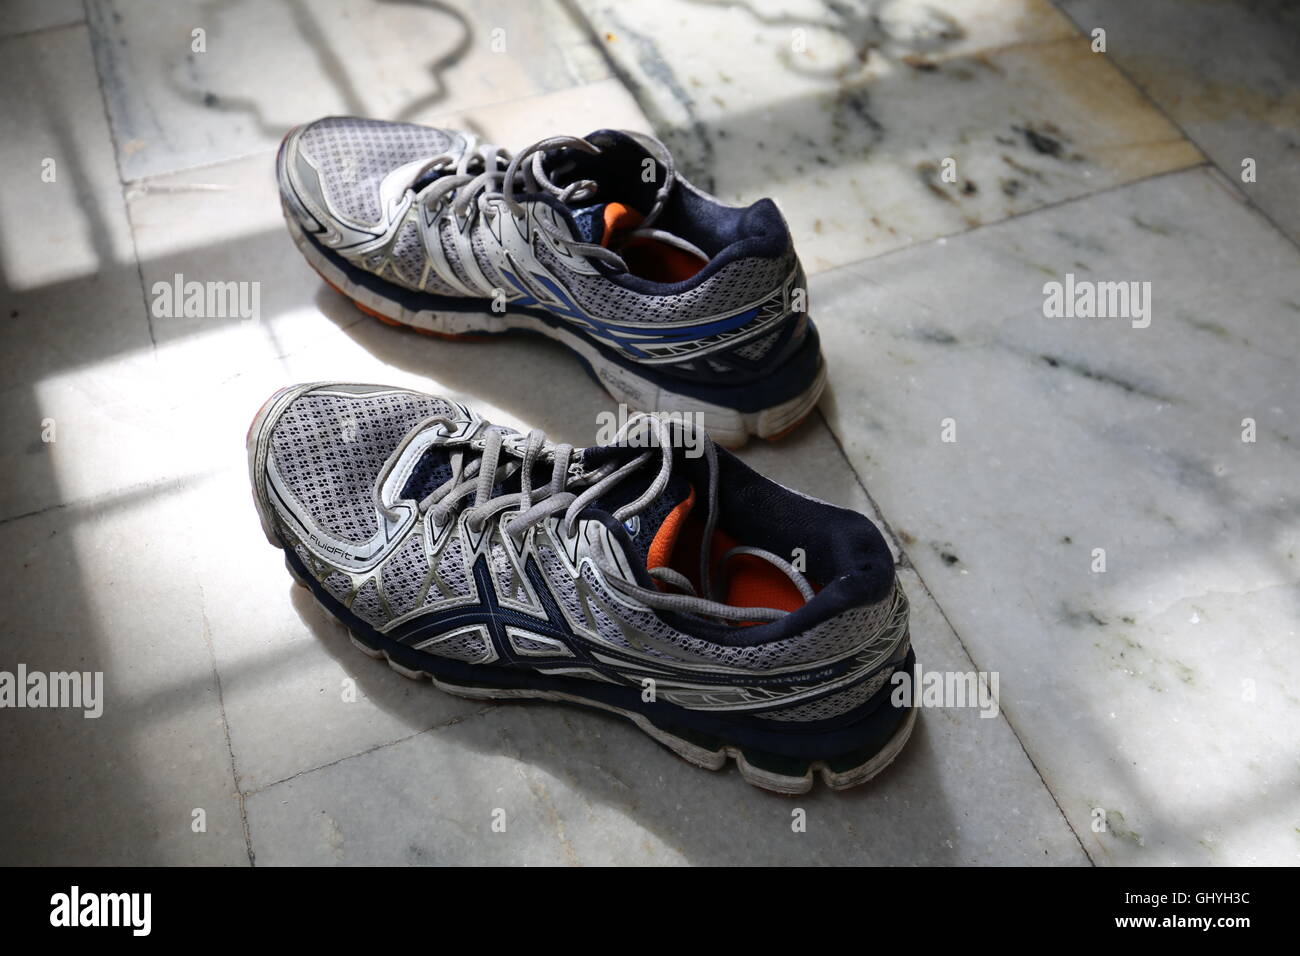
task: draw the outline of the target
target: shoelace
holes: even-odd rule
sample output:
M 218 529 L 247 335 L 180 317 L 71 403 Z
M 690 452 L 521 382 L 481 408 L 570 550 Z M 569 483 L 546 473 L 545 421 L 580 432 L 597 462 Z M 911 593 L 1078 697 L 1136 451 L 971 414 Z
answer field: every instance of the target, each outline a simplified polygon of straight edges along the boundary
M 611 460 L 590 473 L 571 472 L 574 445 L 548 442 L 541 430 L 533 430 L 525 437 L 497 426 L 487 426 L 481 451 L 468 445 L 471 435 L 450 444 L 451 477 L 417 504 L 421 515 L 430 514 L 436 530 L 446 529 L 452 515 L 471 494 L 474 502 L 463 510 L 468 529 L 478 535 L 492 515 L 517 507 L 518 511 L 502 527 L 517 549 L 528 529 L 563 510 L 560 532 L 567 538 L 574 536 L 580 513 L 650 461 L 656 450 L 662 455 L 658 472 L 642 494 L 613 512 L 614 519 L 624 523 L 643 511 L 662 494 L 671 477 L 673 464 L 672 427 L 687 427 L 652 414 L 631 415 L 610 444 L 618 445 L 640 428 L 652 429 L 652 447 L 622 464 Z M 714 599 L 708 545 L 701 549 L 700 574 L 702 596 L 696 594 L 685 576 L 669 568 L 650 569 L 651 576 L 688 593 L 667 593 L 626 580 L 609 555 L 597 555 L 597 562 L 610 586 L 652 608 L 736 621 L 773 621 L 790 612 L 771 608 L 737 607 Z M 790 578 L 807 602 L 815 595 L 806 578 L 787 561 L 763 549 L 744 545 L 731 548 L 719 561 L 725 579 L 726 564 L 741 553 L 768 561 Z M 708 507 L 702 541 L 710 541 L 717 521 L 717 452 L 710 438 L 700 435 L 709 470 Z M 451 419 L 438 415 L 416 425 L 380 473 L 379 487 L 409 440 L 431 426 L 445 430 L 455 426 Z M 547 458 L 552 462 L 551 480 L 543 487 L 532 486 L 533 467 Z M 493 489 L 518 473 L 521 490 L 493 496 Z M 576 495 L 570 486 L 583 488 Z
M 571 148 L 593 155 L 601 154 L 600 146 L 586 139 L 570 136 L 555 136 L 539 140 L 512 157 L 507 149 L 493 144 L 473 142 L 459 157 L 451 153 L 440 154 L 428 160 L 411 180 L 414 185 L 433 173 L 435 178 L 417 193 L 417 200 L 431 208 L 454 192 L 455 199 L 442 209 L 441 215 L 454 215 L 461 224 L 473 213 L 489 217 L 496 215 L 494 203 L 499 200 L 518 220 L 527 216 L 527 210 L 516 198 L 516 192 L 548 192 L 566 205 L 594 197 L 599 186 L 594 180 L 577 180 L 564 187 L 555 186 L 545 170 L 545 154 L 556 149 Z M 630 134 L 665 168 L 666 172 L 651 209 L 635 232 L 645 233 L 662 212 L 675 178 L 675 170 L 671 154 L 659 140 L 640 134 Z M 627 271 L 626 262 L 615 252 L 599 244 L 577 241 L 539 218 L 536 223 L 555 242 L 574 254 L 600 260 L 621 271 Z M 691 250 L 702 256 L 692 245 Z

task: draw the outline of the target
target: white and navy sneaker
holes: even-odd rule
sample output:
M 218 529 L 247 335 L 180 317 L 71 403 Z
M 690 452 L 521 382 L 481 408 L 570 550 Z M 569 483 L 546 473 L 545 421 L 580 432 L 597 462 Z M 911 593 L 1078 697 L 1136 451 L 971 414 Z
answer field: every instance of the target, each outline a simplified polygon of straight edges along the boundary
M 399 388 L 326 383 L 290 387 L 273 395 L 254 418 L 246 443 L 256 506 L 267 538 L 284 551 L 289 570 L 350 633 L 355 646 L 411 678 L 429 677 L 443 691 L 483 699 L 537 698 L 581 703 L 620 714 L 693 765 L 719 770 L 733 757 L 747 781 L 776 792 L 804 793 L 818 776 L 836 790 L 866 782 L 897 756 L 912 730 L 917 711 L 893 694 L 895 683 L 913 674 L 907 604 L 882 535 L 866 517 L 799 494 L 762 477 L 696 430 L 661 416 L 637 415 L 610 444 L 582 449 L 492 425 L 459 403 Z
M 515 156 L 462 132 L 348 117 L 330 117 L 293 129 L 277 154 L 278 179 L 287 221 L 295 244 L 324 279 L 368 314 L 439 336 L 476 336 L 518 330 L 538 331 L 574 349 L 603 388 L 633 409 L 699 413 L 715 440 L 734 447 L 751 435 L 776 439 L 793 428 L 813 409 L 826 383 L 816 330 L 806 315 L 806 285 L 785 221 L 770 199 L 742 208 L 723 205 L 676 174 L 671 156 L 660 142 L 642 134 L 602 129 L 584 138 L 558 136 L 533 144 Z

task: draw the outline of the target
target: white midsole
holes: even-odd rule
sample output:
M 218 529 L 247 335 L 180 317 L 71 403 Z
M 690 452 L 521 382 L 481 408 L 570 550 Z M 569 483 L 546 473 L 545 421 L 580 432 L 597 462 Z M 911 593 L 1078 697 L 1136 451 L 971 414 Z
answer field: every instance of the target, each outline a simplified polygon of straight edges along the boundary
M 807 416 L 816 405 L 826 385 L 826 367 L 824 361 L 809 388 L 793 398 L 757 412 L 741 412 L 664 389 L 607 358 L 580 334 L 521 313 L 415 311 L 352 281 L 314 247 L 291 212 L 284 215 L 293 240 L 309 263 L 329 282 L 354 301 L 399 323 L 432 332 L 450 335 L 494 334 L 519 329 L 539 332 L 581 354 L 603 386 L 613 397 L 635 411 L 667 411 L 698 415 L 713 439 L 726 447 L 743 446 L 750 434 L 769 439 L 783 434 Z

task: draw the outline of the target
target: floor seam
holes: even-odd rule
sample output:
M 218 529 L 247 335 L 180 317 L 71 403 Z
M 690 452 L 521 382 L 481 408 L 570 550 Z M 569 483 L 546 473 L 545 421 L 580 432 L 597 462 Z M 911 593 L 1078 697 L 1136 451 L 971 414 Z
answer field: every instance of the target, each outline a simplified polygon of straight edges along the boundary
M 256 795 L 293 780 L 335 766 L 352 759 L 368 755 L 424 735 L 444 730 L 476 717 L 485 715 L 497 709 L 500 704 L 492 704 L 477 710 L 455 716 L 442 722 L 394 739 L 376 744 L 372 746 L 318 765 L 298 771 L 288 776 L 243 792 L 244 797 Z
M 1300 249 L 1300 239 L 1293 236 L 1240 186 L 1233 176 L 1216 162 L 1182 124 L 1171 115 L 1159 101 L 1122 66 L 1118 59 L 1110 59 L 1110 64 L 1143 98 L 1156 111 L 1205 157 L 1205 163 L 1222 174 L 1232 187 L 1233 192 L 1264 219 L 1291 244 Z M 1054 7 L 1082 34 L 1085 29 L 1058 0 L 1053 0 Z
M 1062 198 L 997 220 L 982 223 L 960 231 L 935 235 L 917 242 L 896 247 L 872 256 L 867 256 L 809 274 L 809 280 L 841 270 L 849 270 L 894 256 L 916 250 L 939 241 L 958 241 L 987 229 L 995 228 L 1031 216 L 1073 204 L 1085 202 L 1133 186 L 1202 169 L 1218 170 L 1207 158 L 1196 163 L 1159 171 L 1137 178 L 1098 189 L 1082 195 Z
M 820 406 L 817 411 L 841 456 L 849 468 L 857 485 L 869 503 L 877 519 L 894 546 L 905 565 L 916 577 L 926 594 L 937 609 L 967 658 L 979 670 L 979 664 L 946 611 L 930 588 L 920 570 L 911 559 L 902 541 L 885 517 L 883 510 L 867 488 L 842 443 Z M 1002 717 L 1024 755 L 1056 807 L 1062 819 L 1090 865 L 1096 866 L 1096 862 L 1061 806 L 1060 802 L 1035 761 L 1028 751 L 1018 730 L 1004 710 L 999 708 Z
M 113 155 L 113 160 L 118 179 L 120 196 L 130 237 L 132 258 L 135 264 L 138 283 L 152 350 L 156 354 L 157 342 L 152 313 L 146 288 L 136 235 L 136 227 L 128 198 L 128 190 L 120 160 L 121 148 L 108 104 L 107 94 L 92 36 L 93 29 L 89 10 L 86 5 L 89 0 L 83 0 L 83 21 L 77 25 L 84 25 L 87 32 L 87 41 L 100 95 L 100 103 Z
M 62 30 L 88 25 L 83 4 L 83 19 L 62 23 L 58 23 L 9 34 L 0 37 L 0 42 L 5 42 L 22 39 L 26 39 L 51 33 Z
M 166 478 L 158 480 L 148 480 L 105 491 L 101 493 L 87 495 L 70 500 L 51 504 L 32 510 L 0 518 L 0 528 L 28 519 L 42 516 L 69 509 L 83 511 L 91 509 L 98 505 L 108 505 L 115 501 L 135 494 L 170 485 L 176 491 L 188 491 L 190 485 L 224 473 L 222 472 L 205 472 L 181 476 L 185 483 L 180 485 Z M 227 470 L 234 470 L 234 466 L 230 466 Z
M 132 254 L 135 262 L 138 281 L 140 288 L 141 300 L 148 327 L 150 341 L 153 352 L 156 356 L 158 345 L 152 311 L 147 293 L 143 269 L 136 238 L 136 226 L 130 203 L 127 198 L 128 187 L 123 183 L 122 187 L 122 199 L 131 238 Z M 121 171 L 119 166 L 119 181 L 121 178 Z
M 241 824 L 246 853 L 250 867 L 255 867 L 255 852 L 252 845 L 251 834 L 246 807 L 246 796 L 240 785 L 227 711 L 224 701 L 224 690 L 216 657 L 209 618 L 206 612 L 206 594 L 200 582 L 198 588 L 202 621 L 202 631 L 209 658 L 216 689 L 219 708 L 229 761 L 232 782 L 238 801 Z

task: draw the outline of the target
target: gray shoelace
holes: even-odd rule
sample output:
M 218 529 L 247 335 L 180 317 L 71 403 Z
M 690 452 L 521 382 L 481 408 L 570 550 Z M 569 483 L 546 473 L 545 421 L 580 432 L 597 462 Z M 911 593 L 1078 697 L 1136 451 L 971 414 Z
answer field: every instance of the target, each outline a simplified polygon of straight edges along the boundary
M 613 460 L 588 473 L 571 468 L 574 448 L 571 444 L 548 442 L 541 430 L 530 431 L 526 437 L 496 426 L 486 426 L 481 449 L 472 446 L 473 434 L 447 444 L 452 476 L 418 503 L 419 513 L 429 514 L 437 530 L 444 529 L 463 502 L 472 497 L 472 503 L 463 510 L 467 527 L 477 535 L 492 516 L 507 510 L 518 510 L 502 526 L 516 548 L 521 547 L 527 530 L 555 514 L 564 513 L 558 530 L 567 538 L 574 536 L 580 513 L 650 461 L 657 450 L 660 455 L 659 471 L 640 496 L 617 509 L 612 516 L 622 523 L 641 513 L 663 493 L 671 477 L 673 464 L 672 427 L 692 427 L 655 415 L 639 413 L 630 417 L 610 444 L 619 445 L 640 429 L 650 430 L 650 448 L 621 464 Z M 700 567 L 701 594 L 697 595 L 685 576 L 669 568 L 652 568 L 651 576 L 686 593 L 669 593 L 628 581 L 609 553 L 596 553 L 596 562 L 610 586 L 652 608 L 732 621 L 775 621 L 789 612 L 777 609 L 732 606 L 716 599 L 708 544 L 701 548 Z M 806 601 L 815 594 L 805 577 L 787 561 L 763 549 L 744 545 L 731 548 L 719 562 L 724 582 L 727 563 L 741 553 L 766 560 L 789 577 Z M 708 507 L 701 541 L 709 542 L 717 525 L 717 449 L 706 435 L 699 436 L 708 463 Z M 429 427 L 454 428 L 452 420 L 439 416 L 417 424 L 387 463 L 376 482 L 379 487 L 409 441 Z M 532 486 L 533 467 L 548 459 L 552 464 L 551 480 L 543 487 Z M 518 474 L 521 490 L 493 496 L 493 488 Z
M 495 203 L 499 200 L 514 217 L 522 219 L 528 211 L 517 199 L 515 193 L 545 191 L 567 205 L 595 197 L 599 186 L 594 180 L 577 180 L 562 188 L 554 185 L 544 166 L 546 152 L 567 147 L 599 156 L 600 146 L 581 137 L 555 136 L 539 140 L 512 157 L 502 146 L 472 142 L 459 157 L 448 152 L 429 159 L 411 180 L 414 184 L 429 175 L 448 169 L 419 191 L 416 199 L 432 209 L 454 192 L 456 197 L 443 208 L 441 215 L 453 215 L 460 226 L 470 215 L 497 216 Z M 676 174 L 670 152 L 657 139 L 641 134 L 629 134 L 665 167 L 666 173 L 650 211 L 635 230 L 635 234 L 659 234 L 649 229 L 664 208 Z M 552 240 L 574 254 L 600 260 L 621 271 L 627 271 L 625 260 L 615 252 L 601 245 L 575 240 L 539 218 L 536 223 Z M 705 258 L 703 252 L 673 236 L 673 242 Z

